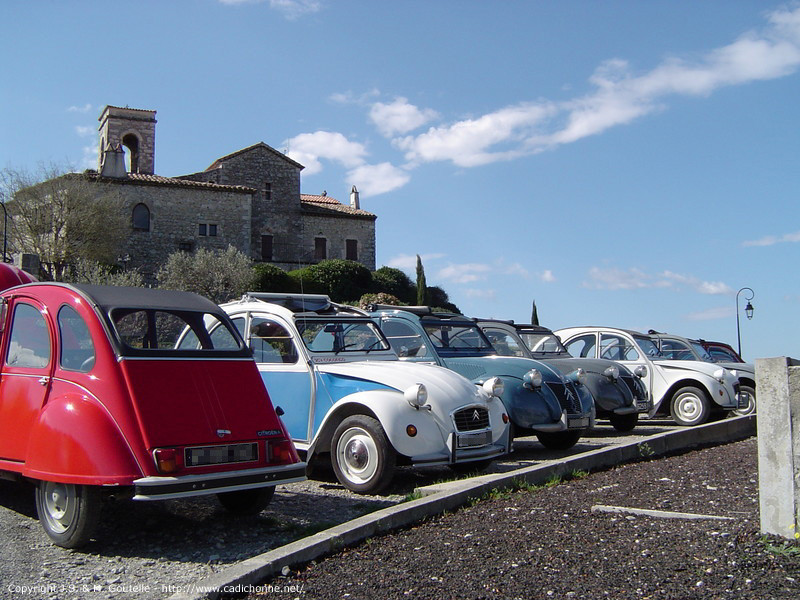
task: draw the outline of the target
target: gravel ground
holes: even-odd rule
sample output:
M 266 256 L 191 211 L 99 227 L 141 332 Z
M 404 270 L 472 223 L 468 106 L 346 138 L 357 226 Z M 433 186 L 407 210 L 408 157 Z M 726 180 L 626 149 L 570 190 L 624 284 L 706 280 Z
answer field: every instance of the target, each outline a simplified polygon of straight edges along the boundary
M 800 598 L 800 545 L 781 549 L 778 540 L 764 541 L 758 530 L 757 442 L 750 440 L 617 468 L 545 488 L 502 494 L 404 531 L 374 539 L 270 582 L 269 593 L 251 595 L 249 599 L 275 597 L 275 589 L 296 590 L 282 596 L 321 599 L 401 598 L 542 599 L 728 599 L 747 600 Z M 734 517 L 729 521 L 671 519 L 591 512 L 595 504 Z

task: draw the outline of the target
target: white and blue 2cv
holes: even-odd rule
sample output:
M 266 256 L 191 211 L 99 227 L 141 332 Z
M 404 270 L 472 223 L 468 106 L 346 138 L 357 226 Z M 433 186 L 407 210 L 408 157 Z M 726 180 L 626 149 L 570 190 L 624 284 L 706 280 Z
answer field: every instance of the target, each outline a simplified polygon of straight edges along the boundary
M 396 465 L 449 465 L 457 469 L 485 468 L 493 459 L 510 451 L 509 418 L 501 399 L 503 382 L 495 377 L 478 386 L 453 371 L 435 366 L 401 362 L 378 327 L 363 310 L 334 303 L 325 295 L 250 293 L 240 300 L 222 305 L 249 344 L 273 404 L 283 411 L 282 418 L 295 445 L 309 463 L 329 459 L 338 480 L 352 492 L 376 493 L 391 481 Z

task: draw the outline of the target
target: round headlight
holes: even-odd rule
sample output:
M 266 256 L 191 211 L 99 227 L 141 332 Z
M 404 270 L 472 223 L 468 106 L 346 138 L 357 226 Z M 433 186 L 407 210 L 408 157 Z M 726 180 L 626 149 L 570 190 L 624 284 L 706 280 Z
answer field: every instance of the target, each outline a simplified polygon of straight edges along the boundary
M 605 369 L 603 374 L 612 381 L 616 381 L 619 377 L 619 368 L 616 366 L 611 366 Z
M 411 406 L 415 408 L 419 408 L 426 404 L 428 396 L 427 390 L 424 384 L 417 383 L 404 390 L 404 397 Z
M 490 397 L 501 397 L 504 391 L 504 384 L 502 380 L 498 377 L 494 377 L 489 379 L 482 384 L 482 387 Z
M 725 370 L 721 368 L 714 371 L 713 376 L 715 379 L 721 383 L 723 383 L 725 379 Z
M 585 384 L 588 377 L 585 370 L 579 367 L 574 373 L 574 378 L 577 382 L 581 384 Z
M 647 376 L 647 367 L 643 365 L 638 365 L 634 370 L 634 374 L 638 377 L 643 378 Z
M 542 386 L 543 378 L 541 373 L 536 369 L 532 369 L 523 376 L 523 382 L 532 388 L 536 388 Z

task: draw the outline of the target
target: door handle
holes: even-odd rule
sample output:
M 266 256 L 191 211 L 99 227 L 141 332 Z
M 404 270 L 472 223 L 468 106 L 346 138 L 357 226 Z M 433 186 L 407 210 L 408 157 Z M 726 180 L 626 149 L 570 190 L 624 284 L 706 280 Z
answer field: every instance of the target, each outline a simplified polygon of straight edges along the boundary
M 41 385 L 46 386 L 49 381 L 49 377 L 45 376 L 42 376 L 38 381 Z

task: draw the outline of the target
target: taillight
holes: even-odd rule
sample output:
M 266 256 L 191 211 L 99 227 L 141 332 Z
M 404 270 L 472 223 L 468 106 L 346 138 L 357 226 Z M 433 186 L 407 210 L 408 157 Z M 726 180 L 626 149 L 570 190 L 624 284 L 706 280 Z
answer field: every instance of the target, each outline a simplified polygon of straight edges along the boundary
M 268 442 L 268 463 L 289 464 L 300 461 L 293 444 L 290 440 L 277 440 Z
M 178 451 L 174 448 L 165 448 L 163 449 L 158 449 L 154 451 L 154 457 L 158 471 L 163 474 L 168 474 L 176 472 L 178 469 Z

